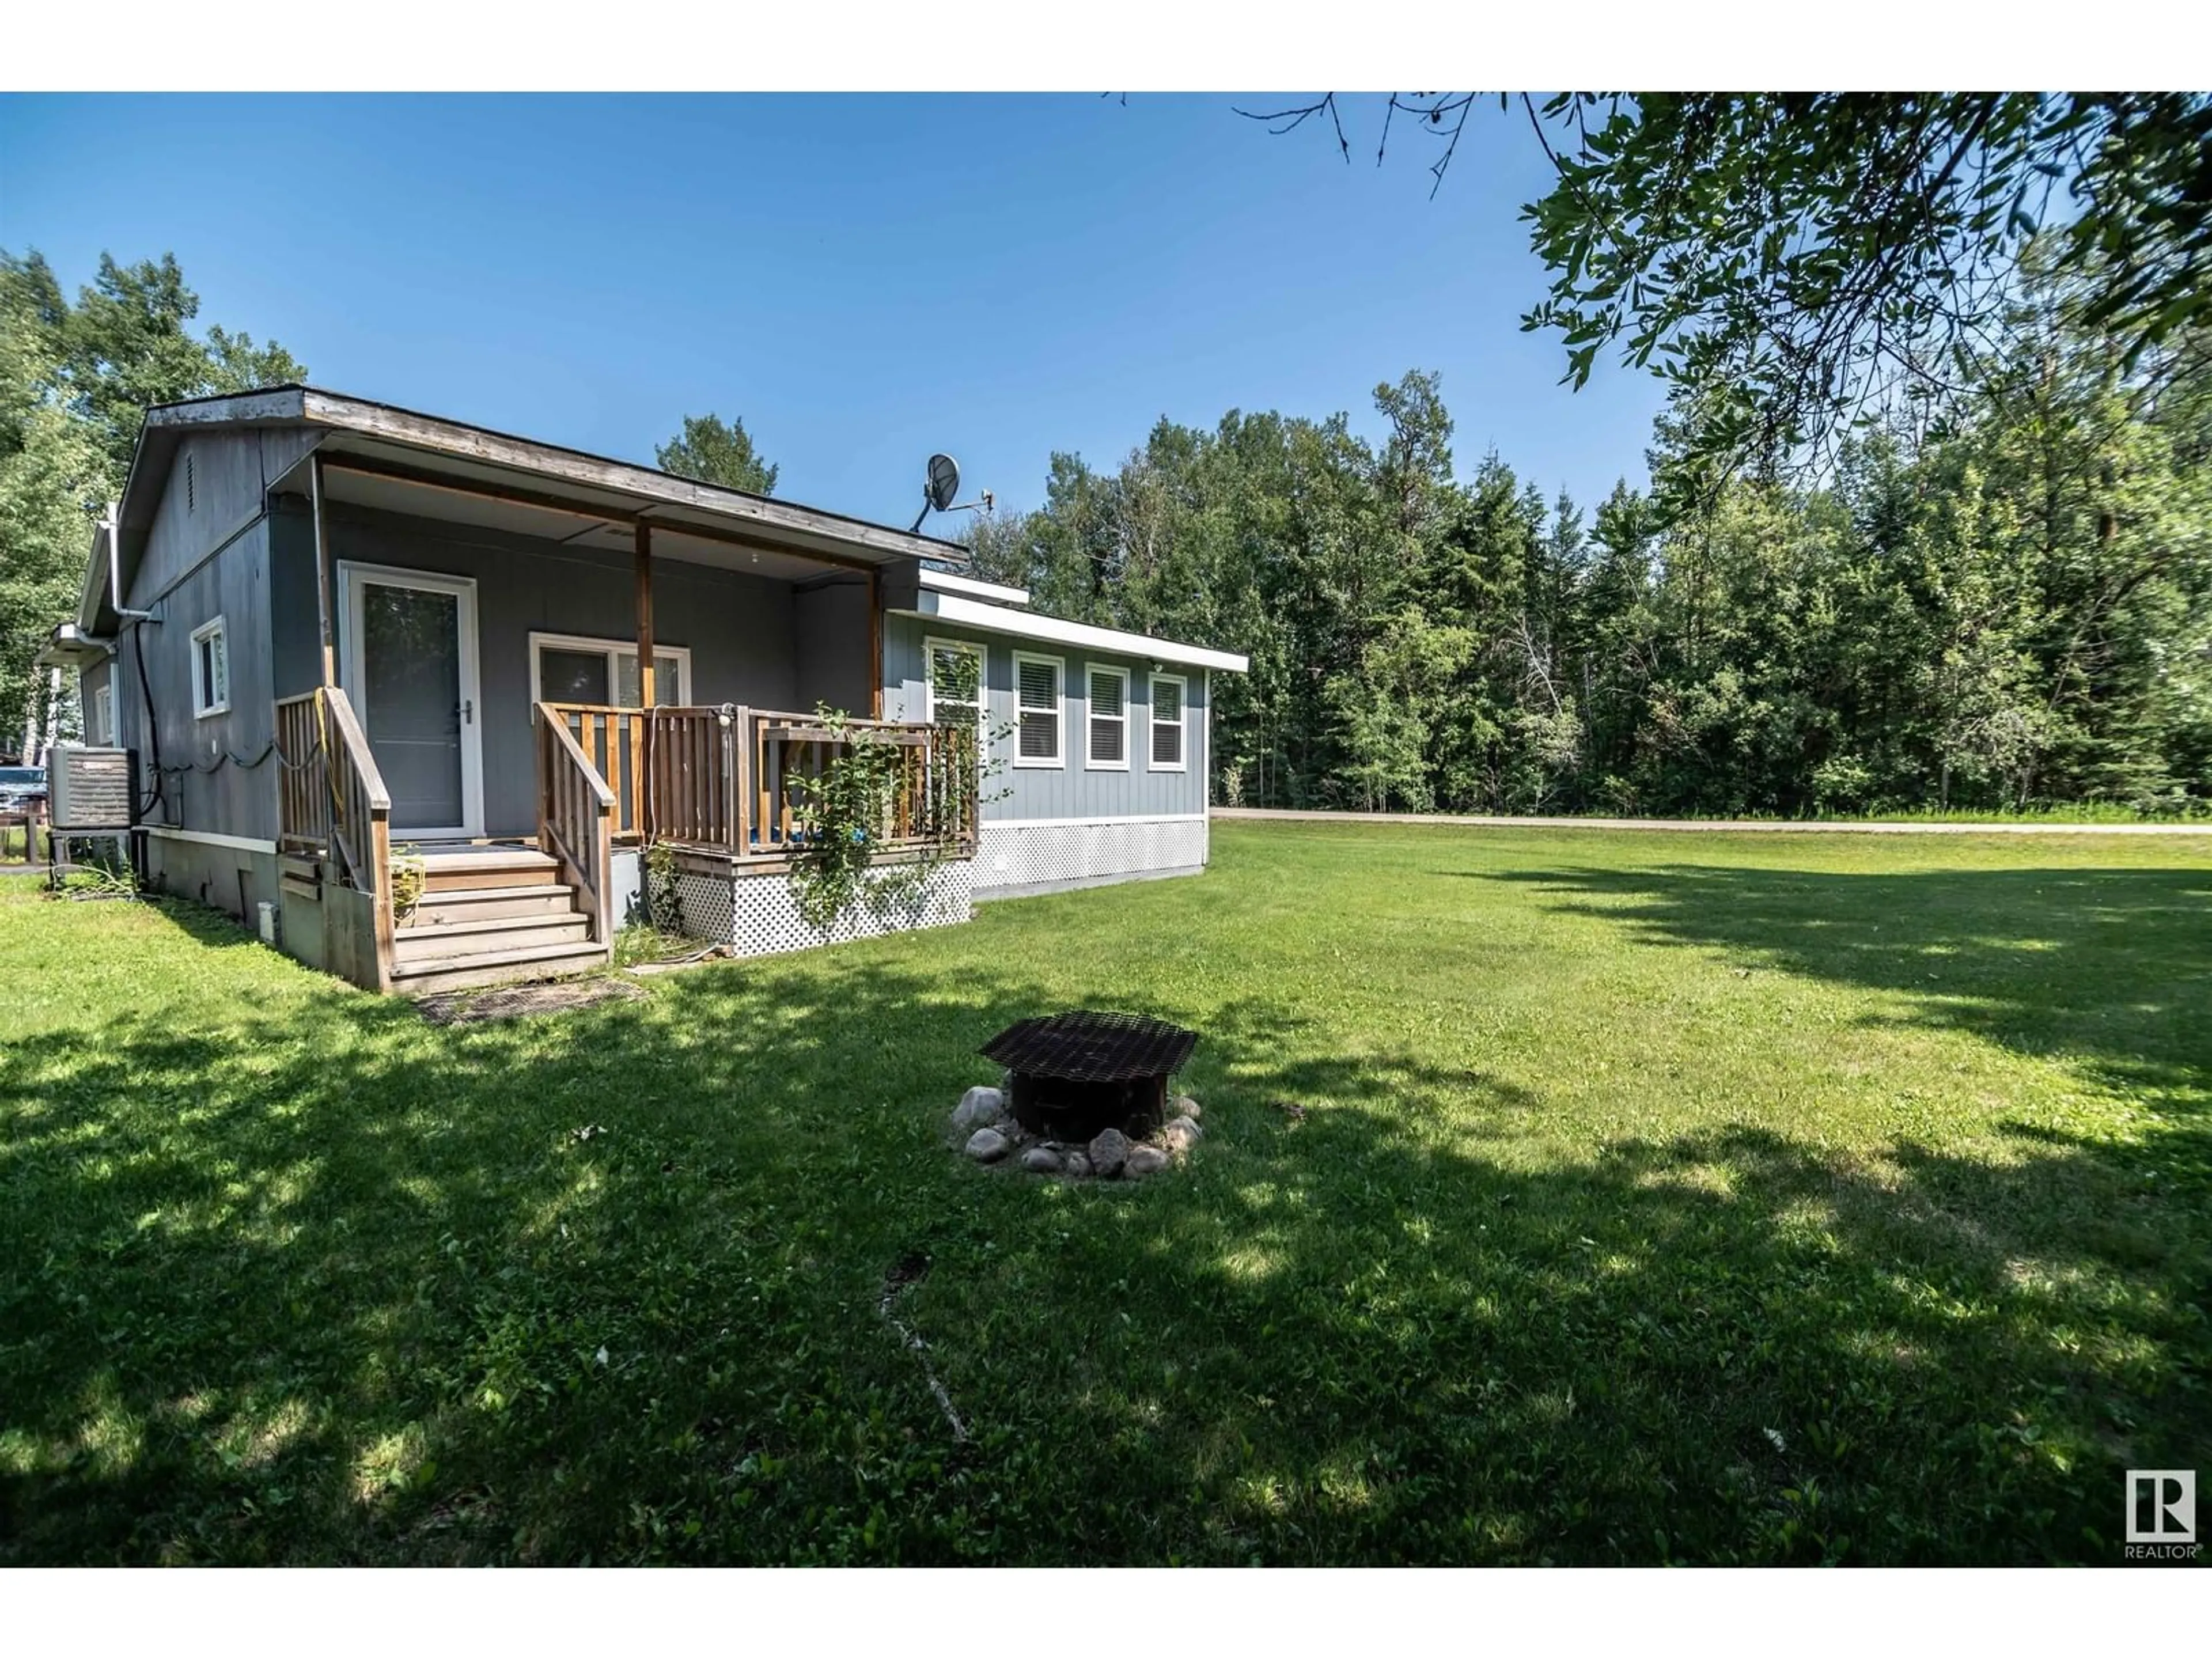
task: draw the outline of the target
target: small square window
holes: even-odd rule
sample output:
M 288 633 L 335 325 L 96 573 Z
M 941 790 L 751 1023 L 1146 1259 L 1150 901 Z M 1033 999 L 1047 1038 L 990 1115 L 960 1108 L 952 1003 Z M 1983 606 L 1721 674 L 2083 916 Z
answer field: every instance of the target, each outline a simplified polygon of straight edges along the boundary
M 226 620 L 219 616 L 195 630 L 191 635 L 191 663 L 195 715 L 203 718 L 228 712 L 229 706 Z

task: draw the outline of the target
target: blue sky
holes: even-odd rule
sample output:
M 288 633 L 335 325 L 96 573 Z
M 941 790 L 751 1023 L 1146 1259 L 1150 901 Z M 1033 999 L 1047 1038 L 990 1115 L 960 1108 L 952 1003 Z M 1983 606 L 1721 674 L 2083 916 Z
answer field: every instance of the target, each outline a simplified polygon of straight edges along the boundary
M 44 250 L 66 285 L 88 280 L 103 248 L 129 259 L 173 250 L 204 301 L 201 319 L 283 340 L 320 385 L 583 449 L 646 461 L 688 411 L 742 415 L 793 499 L 887 521 L 911 519 L 927 453 L 944 447 L 1006 504 L 1035 505 L 1054 448 L 1112 466 L 1161 415 L 1207 427 L 1231 407 L 1319 416 L 1343 409 L 1372 434 L 1371 388 L 1414 366 L 1442 370 L 1462 472 L 1493 445 L 1525 477 L 1594 505 L 1621 475 L 1640 483 L 1656 384 L 1611 362 L 1578 394 L 1561 386 L 1557 340 L 1517 328 L 1544 285 L 1515 210 L 1543 185 L 1545 165 L 1519 115 L 1478 112 L 1441 193 L 1430 201 L 1425 135 L 1401 127 L 1384 167 L 1371 165 L 1381 100 L 1351 101 L 1352 166 L 1316 129 L 1272 138 L 1221 96 L 585 98 L 9 98 L 0 100 L 0 246 Z

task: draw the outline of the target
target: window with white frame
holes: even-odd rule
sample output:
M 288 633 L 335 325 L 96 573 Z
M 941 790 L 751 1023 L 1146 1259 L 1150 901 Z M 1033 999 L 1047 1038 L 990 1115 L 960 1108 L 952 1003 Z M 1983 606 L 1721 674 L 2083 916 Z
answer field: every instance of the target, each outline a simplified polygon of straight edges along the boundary
M 983 717 L 985 672 L 982 647 L 969 641 L 932 640 L 926 641 L 925 719 L 932 724 L 970 724 L 980 732 Z
M 1184 677 L 1156 673 L 1150 676 L 1150 770 L 1186 770 L 1185 744 L 1187 700 L 1187 681 Z
M 94 689 L 88 725 L 87 741 L 100 745 L 112 745 L 116 740 L 113 715 L 113 695 L 112 684 L 104 683 Z
M 204 718 L 227 713 L 229 708 L 226 619 L 218 616 L 194 630 L 191 636 L 192 679 L 195 716 Z
M 1125 670 L 1094 665 L 1088 667 L 1088 727 L 1085 767 L 1090 769 L 1127 769 L 1129 763 L 1127 736 L 1129 676 Z
M 1013 658 L 1018 719 L 1018 744 L 1014 764 L 1024 767 L 1061 767 L 1064 763 L 1062 739 L 1065 664 L 1061 659 L 1016 652 Z
M 639 707 L 641 694 L 635 645 L 621 641 L 532 631 L 530 637 L 535 700 L 551 703 L 623 708 Z M 654 655 L 655 705 L 677 706 L 689 704 L 691 696 L 690 651 L 686 647 L 655 646 Z

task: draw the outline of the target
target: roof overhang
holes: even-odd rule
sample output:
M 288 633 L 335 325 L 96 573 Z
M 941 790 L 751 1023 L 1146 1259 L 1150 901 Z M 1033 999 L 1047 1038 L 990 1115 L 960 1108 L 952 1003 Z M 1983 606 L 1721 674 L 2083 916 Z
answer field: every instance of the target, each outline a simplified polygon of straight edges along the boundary
M 193 433 L 277 427 L 307 430 L 326 469 L 326 494 L 337 500 L 520 532 L 603 550 L 632 546 L 639 524 L 651 525 L 655 554 L 791 578 L 840 568 L 864 572 L 913 562 L 965 563 L 969 552 L 958 544 L 313 387 L 295 386 L 155 407 L 146 415 L 118 517 L 120 562 L 126 585 L 135 569 L 178 447 Z M 89 630 L 112 618 L 104 547 L 88 562 L 78 622 Z M 271 492 L 306 492 L 309 460 L 305 457 L 269 483 Z
M 38 667 L 80 670 L 94 665 L 112 654 L 113 647 L 111 641 L 91 636 L 75 622 L 64 622 L 57 626 L 33 660 Z
M 1169 664 L 1239 672 L 1249 671 L 1249 658 L 1244 655 L 1006 608 L 924 585 L 914 595 L 912 604 L 895 607 L 908 614 L 1012 637 L 1075 647 Z
M 922 587 L 1005 605 L 1027 605 L 1030 596 L 1027 589 L 1002 585 L 924 566 L 917 577 Z
M 571 517 L 597 515 L 627 528 L 641 520 L 678 536 L 696 531 L 695 539 L 735 541 L 820 562 L 869 567 L 913 559 L 966 562 L 968 550 L 957 544 L 840 514 L 313 388 L 300 388 L 302 420 L 327 432 L 320 447 L 326 455 L 362 457 L 394 469 L 410 467 L 428 482 L 507 489 L 517 499 L 534 495 Z

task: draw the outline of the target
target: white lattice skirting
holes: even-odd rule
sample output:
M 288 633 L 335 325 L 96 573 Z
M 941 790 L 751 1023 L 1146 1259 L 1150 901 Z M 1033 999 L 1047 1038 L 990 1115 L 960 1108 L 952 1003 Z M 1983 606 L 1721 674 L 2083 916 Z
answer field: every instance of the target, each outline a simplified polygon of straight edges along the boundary
M 972 916 L 971 863 L 963 860 L 945 861 L 931 871 L 917 890 L 878 911 L 864 902 L 849 910 L 826 930 L 815 928 L 802 917 L 788 873 L 745 874 L 685 871 L 676 880 L 685 932 L 695 938 L 732 944 L 739 956 L 767 955 L 883 934 L 963 922 Z
M 1208 822 L 1202 817 L 1066 822 L 985 822 L 980 826 L 974 885 L 976 891 L 1060 883 L 1074 884 L 1159 871 L 1194 868 L 1206 863 Z

